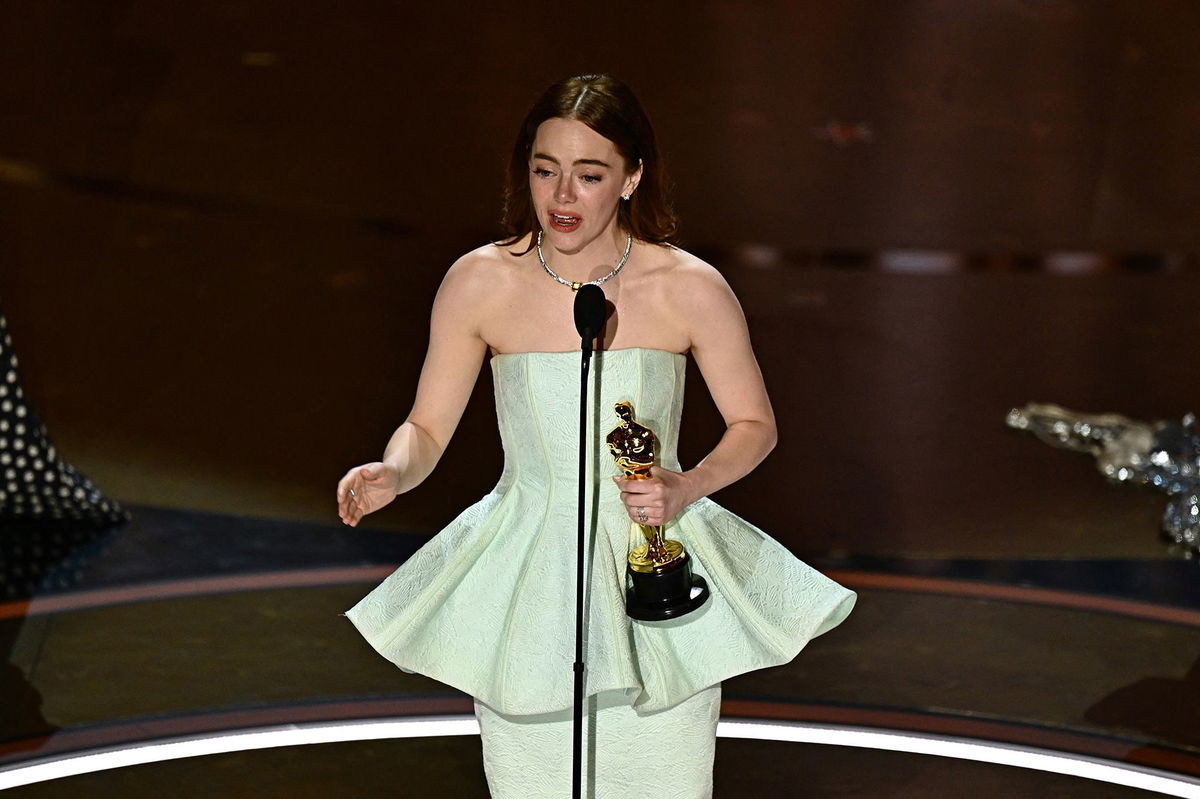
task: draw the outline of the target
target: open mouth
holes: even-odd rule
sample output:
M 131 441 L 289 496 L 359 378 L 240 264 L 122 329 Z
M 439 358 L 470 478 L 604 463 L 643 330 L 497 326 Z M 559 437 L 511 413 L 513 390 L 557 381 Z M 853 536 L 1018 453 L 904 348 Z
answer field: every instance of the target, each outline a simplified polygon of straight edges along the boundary
M 549 215 L 550 227 L 555 230 L 561 232 L 569 232 L 575 230 L 582 222 L 581 218 L 573 215 L 550 212 Z

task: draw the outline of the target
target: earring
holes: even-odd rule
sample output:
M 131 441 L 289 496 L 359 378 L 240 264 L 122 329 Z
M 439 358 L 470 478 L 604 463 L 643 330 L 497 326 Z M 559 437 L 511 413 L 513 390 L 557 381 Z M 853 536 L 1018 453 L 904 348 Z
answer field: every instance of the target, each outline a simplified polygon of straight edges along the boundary
M 621 199 L 624 201 L 629 201 L 631 198 L 631 193 L 629 193 L 621 195 Z

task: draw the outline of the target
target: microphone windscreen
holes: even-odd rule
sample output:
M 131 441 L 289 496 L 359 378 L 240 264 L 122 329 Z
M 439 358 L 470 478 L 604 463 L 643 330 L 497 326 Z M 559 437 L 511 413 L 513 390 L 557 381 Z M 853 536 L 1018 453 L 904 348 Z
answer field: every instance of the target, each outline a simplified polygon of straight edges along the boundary
M 576 329 L 582 339 L 590 342 L 599 332 L 603 325 L 606 313 L 606 304 L 604 292 L 599 286 L 592 284 L 584 284 L 576 293 L 574 304 L 574 317 Z

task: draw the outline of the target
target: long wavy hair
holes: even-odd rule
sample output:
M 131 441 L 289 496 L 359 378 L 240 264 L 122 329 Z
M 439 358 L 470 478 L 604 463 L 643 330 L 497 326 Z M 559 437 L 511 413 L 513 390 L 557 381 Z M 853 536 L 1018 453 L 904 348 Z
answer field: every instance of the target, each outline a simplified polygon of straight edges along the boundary
M 572 76 L 551 85 L 528 112 L 518 133 L 505 180 L 502 221 L 507 237 L 501 245 L 512 245 L 528 234 L 535 234 L 541 227 L 529 190 L 529 158 L 538 127 L 547 119 L 558 118 L 578 120 L 611 141 L 626 163 L 626 172 L 635 170 L 640 160 L 643 171 L 637 188 L 630 200 L 619 202 L 618 225 L 639 240 L 661 244 L 676 243 L 678 222 L 669 198 L 669 188 L 651 124 L 631 90 L 619 80 L 607 74 Z

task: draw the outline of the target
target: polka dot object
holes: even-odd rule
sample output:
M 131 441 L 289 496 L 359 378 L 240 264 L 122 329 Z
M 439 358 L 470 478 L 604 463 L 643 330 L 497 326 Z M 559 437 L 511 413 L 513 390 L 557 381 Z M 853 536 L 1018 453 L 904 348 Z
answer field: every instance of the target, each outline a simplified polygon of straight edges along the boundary
M 26 400 L 18 372 L 18 360 L 13 350 L 5 316 L 0 309 L 0 531 L 16 523 L 31 523 L 65 529 L 76 527 L 102 528 L 128 521 L 128 515 L 117 502 L 107 499 L 89 480 L 60 458 L 44 426 Z

